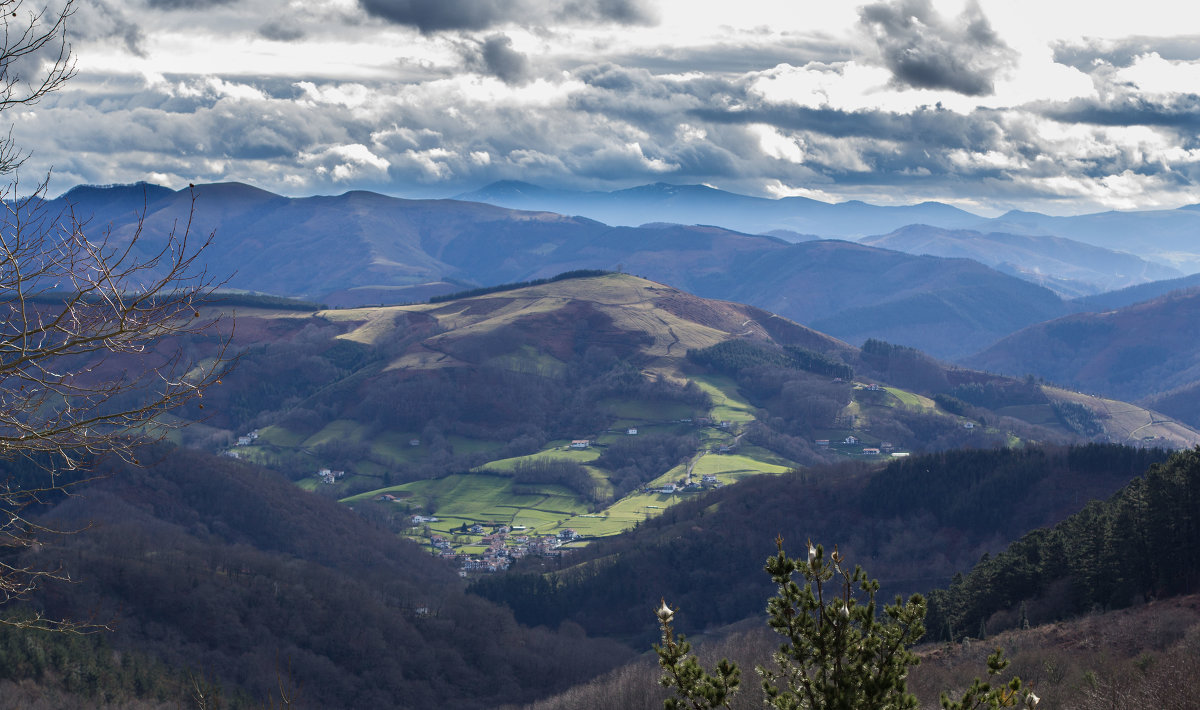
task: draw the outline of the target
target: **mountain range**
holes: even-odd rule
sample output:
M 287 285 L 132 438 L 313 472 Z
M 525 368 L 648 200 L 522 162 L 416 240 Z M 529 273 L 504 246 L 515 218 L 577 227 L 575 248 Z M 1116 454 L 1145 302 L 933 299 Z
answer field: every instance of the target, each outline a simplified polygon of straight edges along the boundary
M 281 654 L 312 687 L 308 698 L 322 706 L 493 706 L 550 692 L 619 662 L 653 632 L 649 609 L 666 592 L 685 603 L 688 631 L 702 631 L 761 612 L 763 583 L 746 583 L 779 532 L 796 542 L 813 526 L 885 576 L 889 591 L 928 589 L 1029 527 L 1058 521 L 1092 497 L 1106 496 L 1170 448 L 1195 446 L 1200 433 L 1157 412 L 1049 386 L 1031 375 L 1051 357 L 1066 363 L 1044 377 L 1081 389 L 1078 375 L 1108 372 L 1109 386 L 1176 386 L 1166 404 L 1194 394 L 1194 293 L 1177 292 L 1101 314 L 1083 314 L 1052 290 L 979 262 L 1009 239 L 1030 263 L 1055 255 L 1064 274 L 1149 267 L 1058 240 L 1013 240 L 958 225 L 951 234 L 902 225 L 889 236 L 974 245 L 976 258 L 930 256 L 828 238 L 800 241 L 663 221 L 636 227 L 450 200 L 408 201 L 362 192 L 294 200 L 235 183 L 175 191 L 149 185 L 76 189 L 47 208 L 69 207 L 120 246 L 143 228 L 142 253 L 152 254 L 170 229 L 217 233 L 202 263 L 240 290 L 334 301 L 344 307 L 319 309 L 244 296 L 204 308 L 239 311 L 232 344 L 243 354 L 236 370 L 177 415 L 195 421 L 180 441 L 243 458 L 243 463 L 184 450 L 157 454 L 149 472 L 109 462 L 110 479 L 84 488 L 89 496 L 47 501 L 44 522 L 72 530 L 98 519 L 103 527 L 68 539 L 59 552 L 67 571 L 85 575 L 80 591 L 53 587 L 32 602 L 51 616 L 129 615 L 114 643 L 130 665 L 144 652 L 175 668 L 200 666 L 229 688 L 261 695 L 286 686 Z M 457 577 L 396 534 L 418 539 L 447 559 L 493 551 L 500 527 L 544 538 L 609 540 L 572 558 L 529 559 L 527 574 L 489 577 L 466 596 Z M 1012 372 L 1016 378 L 942 363 L 924 353 L 966 355 L 1008 334 L 978 366 Z M 218 337 L 184 343 L 187 353 L 206 358 Z M 427 303 L 362 306 L 400 296 L 440 296 Z M 558 631 L 529 630 L 478 594 L 512 607 L 517 619 Z M 7 659 L 38 655 L 0 640 Z M 43 551 L 31 547 L 17 562 L 33 563 Z M 995 265 L 1023 271 L 1015 258 Z
M 1032 326 L 1007 337 L 986 350 L 963 361 L 970 366 L 1008 374 L 1029 373 L 1074 388 L 1130 400 L 1141 400 L 1163 392 L 1196 387 L 1200 381 L 1200 330 L 1192 325 L 1200 321 L 1200 288 L 1190 288 L 1113 310 L 1099 313 L 1080 313 Z M 1169 410 L 1196 424 L 1194 406 L 1179 408 L 1183 401 L 1177 401 Z
M 888 234 L 861 238 L 859 243 L 915 254 L 923 254 L 953 258 L 969 258 L 1001 271 L 1047 287 L 1068 298 L 1076 298 L 1180 277 L 1182 273 L 1171 267 L 1146 260 L 1127 252 L 1120 252 L 1061 237 L 945 229 L 923 225 L 909 225 Z
M 702 296 L 741 302 L 764 308 L 855 344 L 872 336 L 919 348 L 945 359 L 969 354 L 1024 326 L 1069 313 L 1073 309 L 1053 291 L 968 260 L 913 255 L 832 239 L 792 244 L 774 237 L 744 234 L 717 227 L 664 224 L 642 227 L 612 227 L 589 219 L 544 212 L 521 212 L 478 203 L 443 200 L 406 200 L 358 191 L 334 197 L 286 198 L 241 184 L 216 184 L 175 192 L 151 185 L 74 189 L 49 205 L 52 210 L 69 207 L 95 229 L 109 228 L 116 244 L 131 238 L 142 227 L 140 247 L 147 255 L 162 244 L 162 236 L 190 221 L 194 232 L 216 231 L 214 241 L 201 257 L 210 273 L 226 276 L 230 288 L 317 300 L 343 306 L 411 301 L 467 287 L 542 278 L 573 269 L 625 270 Z
M 585 216 L 612 224 L 632 225 L 668 221 L 684 224 L 714 224 L 749 233 L 768 233 L 776 230 L 823 237 L 852 239 L 888 233 L 912 224 L 923 224 L 950 230 L 966 229 L 987 233 L 1061 237 L 1113 250 L 1129 252 L 1189 274 L 1200 270 L 1200 253 L 1194 240 L 1200 232 L 1200 205 L 1189 205 L 1177 209 L 1098 213 L 1072 216 L 1054 216 L 1016 210 L 989 219 L 937 201 L 905 206 L 878 206 L 856 201 L 829 203 L 802 197 L 771 199 L 739 195 L 703 185 L 672 185 L 661 183 L 611 192 L 580 192 L 548 189 L 520 182 L 503 181 L 457 197 L 525 210 L 543 210 Z

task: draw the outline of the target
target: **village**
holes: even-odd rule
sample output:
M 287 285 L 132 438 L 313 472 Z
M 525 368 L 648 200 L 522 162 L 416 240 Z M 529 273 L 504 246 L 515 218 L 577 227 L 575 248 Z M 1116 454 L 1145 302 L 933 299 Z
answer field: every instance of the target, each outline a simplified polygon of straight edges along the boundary
M 595 539 L 596 532 L 588 519 L 602 516 L 575 512 L 540 531 L 510 520 L 465 520 L 459 515 L 452 515 L 449 522 L 430 513 L 424 515 L 409 493 L 393 490 L 377 492 L 370 500 L 404 505 L 396 520 L 400 532 L 426 547 L 431 554 L 457 566 L 460 576 L 492 573 L 506 570 L 523 558 L 559 558 Z M 697 466 L 705 456 L 740 456 L 746 416 L 740 411 L 725 409 L 739 416 L 738 421 L 717 417 L 696 416 L 658 422 L 642 420 L 638 426 L 624 425 L 602 432 L 601 437 L 569 439 L 558 446 L 565 453 L 606 447 L 613 437 L 635 437 L 656 426 L 685 426 L 704 431 L 701 448 L 673 477 L 661 476 L 632 490 L 633 504 L 624 506 L 637 520 L 652 517 L 679 499 L 722 487 L 736 479 L 726 475 L 719 478 L 712 465 Z M 875 458 L 904 458 L 910 454 L 888 440 L 864 442 L 855 434 L 864 433 L 860 416 L 856 410 L 842 413 L 832 424 L 843 432 L 843 436 L 810 440 L 817 449 L 828 449 L 842 455 Z M 319 488 L 343 483 L 353 473 L 321 466 L 312 476 Z M 225 453 L 236 458 L 260 441 L 258 429 L 238 437 L 236 446 Z M 864 393 L 882 393 L 885 389 L 874 383 L 854 383 L 854 390 Z M 411 439 L 409 447 L 420 446 L 420 439 Z M 565 527 L 576 514 L 577 526 Z M 728 466 L 719 463 L 715 470 L 724 472 Z M 975 423 L 968 421 L 961 425 L 969 430 Z

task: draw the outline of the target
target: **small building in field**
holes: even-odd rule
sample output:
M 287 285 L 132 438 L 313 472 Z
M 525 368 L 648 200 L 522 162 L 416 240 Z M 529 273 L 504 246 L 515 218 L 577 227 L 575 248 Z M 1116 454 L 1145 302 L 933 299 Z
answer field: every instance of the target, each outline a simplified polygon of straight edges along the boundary
M 570 448 L 575 449 L 586 449 L 590 447 L 590 440 L 584 439 L 580 439 L 578 440 L 573 440 L 570 445 Z
M 634 436 L 638 435 L 638 429 L 633 427 L 627 429 L 627 435 Z

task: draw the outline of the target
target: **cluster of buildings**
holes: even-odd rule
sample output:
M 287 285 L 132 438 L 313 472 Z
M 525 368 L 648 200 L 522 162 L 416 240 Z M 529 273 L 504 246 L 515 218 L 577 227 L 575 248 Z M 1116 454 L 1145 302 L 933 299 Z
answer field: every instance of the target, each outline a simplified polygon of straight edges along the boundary
M 236 441 L 236 447 L 251 446 L 259 437 L 259 431 L 256 429 L 238 437 Z M 240 454 L 234 447 L 223 452 L 225 456 L 236 459 L 240 459 Z
M 718 480 L 716 474 L 704 474 L 700 481 L 679 479 L 679 481 L 663 484 L 657 486 L 647 485 L 641 490 L 645 493 L 672 494 L 680 492 L 698 491 L 708 487 L 717 488 L 722 487 L 723 484 Z
M 487 546 L 486 550 L 478 554 L 470 554 L 457 551 L 450 539 L 443 535 L 435 534 L 430 536 L 429 543 L 434 554 L 443 559 L 458 562 L 460 566 L 460 573 L 464 575 L 470 572 L 494 572 L 507 570 L 514 561 L 530 556 L 555 557 L 563 555 L 562 545 L 581 537 L 574 529 L 566 528 L 553 535 L 527 535 L 506 525 L 497 526 L 487 535 L 482 525 L 476 524 L 467 529 L 470 534 L 482 536 L 479 543 Z M 417 519 L 424 516 L 413 516 L 413 526 L 418 525 Z M 423 518 L 422 522 L 435 521 L 437 518 Z
M 316 475 L 321 479 L 323 483 L 332 485 L 339 479 L 344 477 L 345 472 L 341 470 L 333 470 L 326 468 L 318 470 Z

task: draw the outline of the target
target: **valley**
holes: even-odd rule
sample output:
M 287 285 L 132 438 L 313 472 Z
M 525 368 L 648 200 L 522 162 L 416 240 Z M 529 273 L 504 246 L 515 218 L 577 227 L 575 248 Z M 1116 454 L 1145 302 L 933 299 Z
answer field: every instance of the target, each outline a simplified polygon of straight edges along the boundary
M 10 126 L 0 148 L 0 710 L 559 710 L 878 710 L 1189 710 L 1197 706 L 1200 647 L 1200 110 L 1200 44 L 1181 5 L 1028 7 L 1005 2 L 699 3 L 662 0 L 338 0 L 331 2 L 0 0 L 0 112 Z
M 1060 522 L 1090 500 L 1105 498 L 1173 449 L 1196 446 L 1200 435 L 1181 421 L 1134 404 L 1074 392 L 1030 376 L 1015 378 L 945 364 L 913 348 L 869 337 L 860 348 L 753 306 L 703 298 L 631 274 L 586 270 L 409 305 L 339 308 L 234 294 L 204 312 L 235 316 L 231 344 L 241 353 L 238 366 L 199 402 L 177 409 L 179 449 L 146 473 L 124 470 L 95 486 L 92 501 L 51 506 L 46 514 L 68 527 L 92 511 L 110 532 L 67 540 L 72 570 L 93 583 L 82 592 L 37 597 L 38 610 L 67 617 L 98 608 L 128 621 L 113 643 L 167 664 L 154 672 L 161 688 L 177 683 L 172 669 L 203 656 L 231 689 L 231 708 L 269 695 L 270 659 L 258 652 L 243 666 L 231 656 L 248 641 L 220 630 L 260 612 L 282 619 L 289 604 L 309 615 L 383 627 L 415 648 L 432 648 L 474 674 L 471 684 L 408 681 L 361 659 L 356 635 L 312 639 L 298 626 L 270 637 L 321 685 L 314 697 L 343 708 L 401 686 L 426 698 L 457 698 L 464 708 L 542 697 L 622 664 L 654 638 L 643 614 L 647 599 L 665 595 L 690 610 L 680 626 L 691 633 L 722 629 L 760 613 L 764 591 L 758 567 L 774 536 L 834 539 L 869 565 L 889 593 L 932 590 L 1028 530 Z M 554 678 L 489 685 L 492 672 L 528 676 L 528 655 L 497 661 L 495 647 L 466 651 L 473 641 L 449 630 L 484 623 L 498 639 L 542 650 L 583 643 L 593 657 L 564 663 Z M 218 333 L 183 344 L 202 363 L 223 338 Z M 414 662 L 400 646 L 388 657 L 372 639 L 376 655 L 399 668 Z M 166 599 L 192 600 L 186 609 L 139 592 L 143 588 L 169 589 Z M 410 585 L 389 587 L 388 576 L 419 571 Z M 272 583 L 280 586 L 272 601 L 251 601 Z M 342 655 L 348 665 L 330 671 L 327 654 Z M 355 677 L 350 689 L 333 679 Z
M 288 381 L 293 375 L 260 371 L 254 363 L 287 358 L 325 376 L 306 375 L 307 388 L 279 401 L 283 408 L 245 411 L 239 420 L 260 426 L 224 452 L 281 470 L 305 490 L 335 497 L 467 572 L 504 570 L 526 557 L 551 560 L 659 517 L 672 506 L 757 475 L 777 476 L 835 462 L 877 463 L 952 446 L 1003 446 L 1088 440 L 1177 448 L 1200 444 L 1200 434 L 1176 421 L 1136 406 L 944 366 L 913 350 L 872 340 L 863 351 L 755 308 L 696 297 L 625 273 L 579 272 L 539 283 L 416 305 L 313 311 L 241 311 L 239 318 L 253 338 L 272 333 L 294 343 L 248 342 L 247 366 L 271 381 Z M 230 380 L 237 389 L 250 385 L 236 372 Z M 220 412 L 207 425 L 233 421 Z M 213 405 L 228 404 L 218 392 Z

